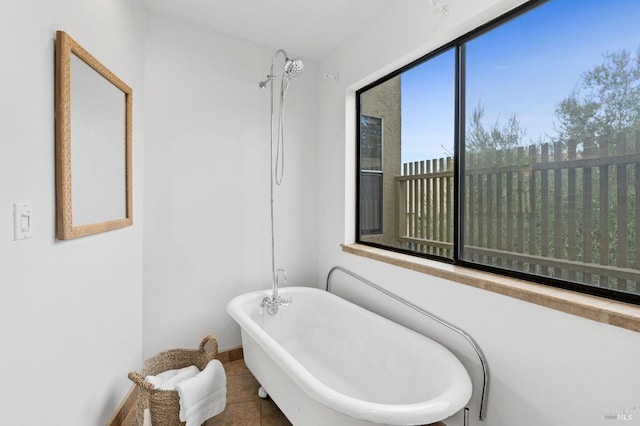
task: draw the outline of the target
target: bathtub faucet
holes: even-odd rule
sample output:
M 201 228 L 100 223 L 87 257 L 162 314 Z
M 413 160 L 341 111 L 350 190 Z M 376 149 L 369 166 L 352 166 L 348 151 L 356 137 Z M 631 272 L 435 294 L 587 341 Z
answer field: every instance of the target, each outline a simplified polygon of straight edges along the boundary
M 292 302 L 292 298 L 284 298 L 280 297 L 278 292 L 279 284 L 279 279 L 282 274 L 283 279 L 285 287 L 287 284 L 287 280 L 286 273 L 284 269 L 279 269 L 274 273 L 273 284 L 273 293 L 271 298 L 265 297 L 260 304 L 261 308 L 266 307 L 269 315 L 275 315 L 278 311 L 280 305 L 286 305 Z

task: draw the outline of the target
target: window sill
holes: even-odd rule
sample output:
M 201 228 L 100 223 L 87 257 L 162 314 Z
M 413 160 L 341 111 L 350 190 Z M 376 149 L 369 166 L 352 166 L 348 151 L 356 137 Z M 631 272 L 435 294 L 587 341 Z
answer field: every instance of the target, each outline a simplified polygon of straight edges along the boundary
M 412 256 L 358 244 L 342 245 L 342 251 L 418 272 L 438 277 L 474 287 L 486 290 L 592 320 L 640 332 L 640 306 L 611 300 L 507 277 Z

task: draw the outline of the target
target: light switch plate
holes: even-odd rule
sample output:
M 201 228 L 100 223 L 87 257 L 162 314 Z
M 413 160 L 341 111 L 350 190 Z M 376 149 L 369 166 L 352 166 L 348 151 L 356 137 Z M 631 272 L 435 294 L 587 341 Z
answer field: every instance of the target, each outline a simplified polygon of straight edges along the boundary
M 14 218 L 14 240 L 19 240 L 31 238 L 33 234 L 33 215 L 31 203 L 14 202 L 13 208 Z

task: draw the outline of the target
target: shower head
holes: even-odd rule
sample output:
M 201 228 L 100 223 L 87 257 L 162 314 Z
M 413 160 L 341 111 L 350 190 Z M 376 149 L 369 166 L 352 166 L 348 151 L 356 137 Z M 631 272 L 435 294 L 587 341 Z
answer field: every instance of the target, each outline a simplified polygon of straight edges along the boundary
M 267 75 L 265 80 L 259 82 L 259 87 L 263 89 L 266 88 L 269 83 L 276 78 L 274 71 L 274 64 L 278 55 L 281 54 L 285 57 L 285 62 L 283 68 L 282 82 L 284 86 L 288 86 L 288 81 L 303 72 L 304 68 L 304 63 L 299 59 L 290 59 L 284 50 L 280 49 L 274 53 L 271 65 L 271 72 Z
M 305 66 L 301 59 L 291 59 L 287 58 L 284 67 L 284 73 L 287 78 L 293 78 L 297 76 L 304 71 Z

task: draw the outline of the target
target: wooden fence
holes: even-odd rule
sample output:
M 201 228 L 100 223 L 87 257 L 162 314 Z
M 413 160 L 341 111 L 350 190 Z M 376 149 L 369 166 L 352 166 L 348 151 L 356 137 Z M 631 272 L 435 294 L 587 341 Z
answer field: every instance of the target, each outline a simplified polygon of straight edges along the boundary
M 640 133 L 623 133 L 614 138 L 604 137 L 577 142 L 545 144 L 466 156 L 464 179 L 463 244 L 462 257 L 470 261 L 540 275 L 640 294 Z M 407 249 L 447 257 L 453 257 L 453 227 L 454 179 L 452 158 L 443 158 L 404 164 L 401 176 L 395 177 L 397 192 L 398 241 Z

